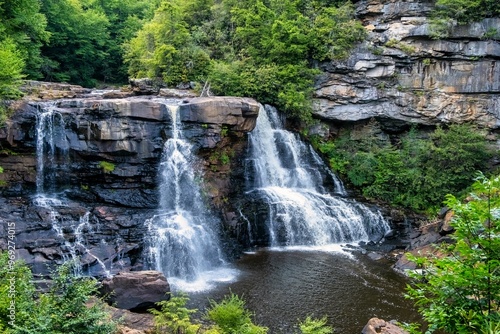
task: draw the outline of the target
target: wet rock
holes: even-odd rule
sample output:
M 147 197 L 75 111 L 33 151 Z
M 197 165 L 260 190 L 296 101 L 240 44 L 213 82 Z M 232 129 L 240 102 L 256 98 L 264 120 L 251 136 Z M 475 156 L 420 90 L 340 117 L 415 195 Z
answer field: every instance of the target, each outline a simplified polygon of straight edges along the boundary
M 393 266 L 394 269 L 400 273 L 404 273 L 409 270 L 416 270 L 417 268 L 416 264 L 408 259 L 408 253 L 417 256 L 439 255 L 440 253 L 436 245 L 426 245 L 421 247 L 414 249 L 402 255 Z
M 382 319 L 376 318 L 371 318 L 368 322 L 363 329 L 361 333 L 364 334 L 378 334 L 382 333 L 387 334 L 409 334 L 409 333 L 391 322 L 388 322 Z
M 380 260 L 384 258 L 384 255 L 383 255 L 379 253 L 373 252 L 369 252 L 367 255 L 370 259 L 376 261 Z
M 155 306 L 157 302 L 169 299 L 170 288 L 166 278 L 162 273 L 155 271 L 139 271 L 137 272 L 121 272 L 110 278 L 102 281 L 101 293 L 106 296 L 108 303 L 118 308 L 136 311 L 144 311 Z
M 454 213 L 453 211 L 449 210 L 445 215 L 443 219 L 443 222 L 440 229 L 439 234 L 443 236 L 453 233 L 455 230 L 453 226 L 451 224 Z

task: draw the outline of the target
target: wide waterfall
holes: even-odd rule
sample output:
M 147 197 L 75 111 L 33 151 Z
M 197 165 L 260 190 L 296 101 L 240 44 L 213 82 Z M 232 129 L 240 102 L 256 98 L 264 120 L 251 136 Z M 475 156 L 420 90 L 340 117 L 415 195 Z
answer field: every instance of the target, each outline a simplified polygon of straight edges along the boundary
M 172 120 L 172 137 L 165 142 L 160 165 L 160 208 L 158 213 L 147 222 L 150 232 L 150 259 L 153 263 L 156 270 L 162 271 L 169 278 L 169 282 L 180 289 L 193 291 L 206 289 L 211 280 L 225 280 L 228 271 L 221 270 L 221 266 L 225 263 L 216 230 L 220 222 L 210 212 L 203 201 L 200 188 L 201 176 L 196 173 L 194 167 L 196 159 L 193 153 L 193 146 L 183 138 L 182 126 L 178 112 L 178 106 L 167 106 Z
M 331 173 L 327 172 L 321 160 L 311 147 L 300 140 L 297 135 L 283 129 L 283 123 L 274 107 L 267 106 L 259 112 L 256 128 L 250 133 L 250 155 L 248 172 L 253 174 L 248 177 L 250 184 L 250 192 L 255 192 L 268 206 L 267 226 L 269 233 L 271 246 L 323 246 L 341 243 L 350 243 L 375 239 L 379 240 L 390 228 L 379 212 L 375 212 L 351 199 L 346 198 L 341 182 Z M 329 178 L 333 186 L 330 192 L 325 185 L 325 178 Z

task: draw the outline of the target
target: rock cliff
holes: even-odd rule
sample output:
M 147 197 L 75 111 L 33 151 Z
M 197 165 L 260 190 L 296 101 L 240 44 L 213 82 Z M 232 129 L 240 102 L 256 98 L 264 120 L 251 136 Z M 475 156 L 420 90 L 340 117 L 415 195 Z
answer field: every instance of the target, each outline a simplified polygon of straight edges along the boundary
M 324 73 L 316 81 L 315 100 L 315 114 L 318 118 L 335 122 L 358 122 L 373 118 L 388 127 L 394 128 L 409 123 L 432 125 L 443 123 L 460 123 L 470 121 L 491 129 L 498 129 L 500 125 L 500 36 L 497 30 L 500 25 L 500 18 L 490 18 L 474 24 L 455 27 L 447 39 L 435 40 L 430 37 L 429 14 L 433 7 L 433 2 L 422 0 L 396 1 L 389 0 L 363 0 L 356 3 L 358 17 L 362 19 L 368 32 L 368 40 L 358 46 L 348 59 L 319 64 Z M 490 35 L 490 31 L 497 31 L 496 35 Z
M 227 222 L 226 216 L 233 217 L 230 204 L 225 200 L 229 194 L 236 197 L 241 189 L 243 168 L 242 164 L 246 146 L 246 133 L 254 128 L 260 105 L 253 99 L 224 97 L 196 98 L 187 97 L 183 99 L 160 97 L 153 95 L 105 99 L 102 95 L 72 87 L 50 85 L 51 92 L 37 90 L 37 97 L 61 96 L 60 92 L 80 92 L 74 98 L 45 101 L 24 101 L 0 131 L 0 165 L 5 169 L 0 178 L 6 186 L 2 188 L 1 221 L 16 222 L 16 247 L 18 255 L 32 265 L 36 273 L 47 273 L 47 264 L 57 264 L 80 254 L 83 269 L 94 275 L 105 275 L 126 268 L 142 269 L 145 228 L 144 222 L 154 214 L 158 204 L 158 168 L 164 142 L 172 136 L 172 124 L 167 104 L 177 104 L 180 117 L 183 123 L 183 134 L 195 147 L 206 175 L 205 188 L 207 203 L 218 203 L 222 220 Z M 41 110 L 53 109 L 56 116 L 52 120 L 53 133 L 44 128 L 45 136 L 52 136 L 53 148 L 47 148 L 48 137 L 43 139 L 45 148 L 55 154 L 45 158 L 50 178 L 40 181 L 39 162 L 37 158 L 37 124 L 40 124 Z M 41 198 L 39 185 L 43 182 L 51 184 L 45 187 Z M 6 249 L 6 237 L 1 237 L 0 248 Z M 6 224 L 2 224 L 0 235 L 6 236 Z

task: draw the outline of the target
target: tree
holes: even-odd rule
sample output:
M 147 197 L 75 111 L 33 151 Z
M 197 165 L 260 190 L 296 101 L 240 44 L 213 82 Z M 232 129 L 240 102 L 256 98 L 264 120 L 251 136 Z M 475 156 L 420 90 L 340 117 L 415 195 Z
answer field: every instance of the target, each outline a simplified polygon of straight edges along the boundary
M 151 20 L 154 14 L 154 10 L 159 6 L 159 0 L 152 1 L 150 0 L 98 0 L 91 7 L 97 10 L 102 10 L 105 14 L 109 22 L 109 37 L 106 42 L 105 49 L 108 55 L 95 74 L 95 78 L 102 81 L 115 83 L 122 82 L 127 82 L 128 76 L 128 71 L 127 67 L 123 62 L 124 50 L 122 45 L 134 37 L 136 33 L 144 24 L 147 20 Z
M 452 333 L 472 333 L 491 334 L 500 332 L 500 177 L 487 178 L 481 174 L 473 186 L 473 191 L 464 203 L 451 195 L 447 196 L 446 204 L 454 213 L 452 224 L 456 232 L 452 235 L 453 243 L 439 246 L 442 256 L 409 257 L 423 269 L 410 274 L 414 281 L 408 288 L 407 297 L 415 301 L 425 321 L 429 323 L 428 334 L 440 329 Z
M 42 5 L 42 11 L 46 16 L 48 20 L 47 28 L 51 35 L 50 43 L 46 43 L 41 50 L 46 60 L 42 67 L 42 72 L 45 76 L 45 80 L 61 82 L 65 81 L 86 86 L 94 86 L 96 82 L 96 72 L 106 61 L 109 54 L 106 48 L 107 42 L 110 38 L 108 28 L 110 23 L 107 17 L 100 8 L 92 7 L 92 0 L 43 0 Z
M 0 41 L 0 100 L 7 99 L 11 99 L 19 97 L 21 93 L 18 88 L 24 76 L 22 73 L 24 69 L 25 63 L 21 54 L 13 40 L 9 38 Z
M 353 18 L 354 8 L 348 3 L 337 6 L 330 1 L 296 0 L 225 0 L 217 1 L 187 0 L 163 0 L 152 21 L 146 24 L 130 42 L 125 44 L 126 50 L 125 60 L 129 67 L 129 74 L 134 77 L 148 76 L 162 78 L 169 85 L 190 82 L 210 82 L 212 92 L 216 94 L 254 97 L 263 103 L 273 104 L 291 117 L 306 121 L 311 119 L 314 76 L 319 72 L 313 66 L 316 62 L 347 55 L 347 51 L 364 38 L 366 30 Z
M 44 15 L 40 11 L 40 0 L 2 0 L 0 3 L 0 41 L 9 39 L 10 43 L 14 43 L 17 55 L 15 56 L 21 58 L 25 64 L 23 71 L 29 78 L 36 79 L 40 78 L 40 69 L 43 60 L 40 54 L 40 49 L 43 43 L 47 42 L 50 36 L 46 29 L 47 21 Z
M 183 15 L 181 7 L 176 1 L 163 1 L 155 13 L 153 20 L 145 25 L 131 41 L 125 45 L 126 49 L 125 61 L 129 66 L 129 74 L 133 77 L 144 77 L 161 78 L 169 85 L 175 85 L 195 80 L 199 80 L 206 75 L 209 64 L 209 56 L 199 46 L 195 45 Z

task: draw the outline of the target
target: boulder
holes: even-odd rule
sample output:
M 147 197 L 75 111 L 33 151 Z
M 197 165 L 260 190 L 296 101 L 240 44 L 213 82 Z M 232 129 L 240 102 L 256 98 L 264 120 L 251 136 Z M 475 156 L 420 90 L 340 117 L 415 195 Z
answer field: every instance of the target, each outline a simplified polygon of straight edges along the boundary
M 149 270 L 151 271 L 125 272 L 121 272 L 112 277 L 102 281 L 101 293 L 105 296 L 108 303 L 118 308 L 136 311 L 144 311 L 153 307 L 157 302 L 169 299 L 170 288 L 166 278 L 161 272 Z
M 393 266 L 394 270 L 399 272 L 405 274 L 406 271 L 411 270 L 416 270 L 417 268 L 416 263 L 409 260 L 407 254 L 411 254 L 415 256 L 438 256 L 441 254 L 438 249 L 435 245 L 426 245 L 421 247 L 414 249 L 402 255 L 398 260 Z
M 158 93 L 160 88 L 161 88 L 159 83 L 158 83 L 152 79 L 148 78 L 141 78 L 137 79 L 130 79 L 129 82 L 130 85 L 134 94 L 137 95 L 154 95 Z
M 448 210 L 443 219 L 443 220 L 439 234 L 444 236 L 452 233 L 455 231 L 454 227 L 451 225 L 452 219 L 454 215 L 454 212 L 450 210 Z
M 382 319 L 376 318 L 371 318 L 368 322 L 363 329 L 361 333 L 364 334 L 409 334 L 409 333 L 391 322 L 388 322 Z
M 205 124 L 220 124 L 230 126 L 231 130 L 244 131 L 251 131 L 255 126 L 260 107 L 260 105 L 256 100 L 249 98 L 227 97 L 199 97 L 188 100 L 180 106 L 180 113 L 182 122 L 193 122 Z

